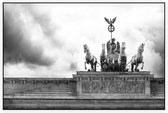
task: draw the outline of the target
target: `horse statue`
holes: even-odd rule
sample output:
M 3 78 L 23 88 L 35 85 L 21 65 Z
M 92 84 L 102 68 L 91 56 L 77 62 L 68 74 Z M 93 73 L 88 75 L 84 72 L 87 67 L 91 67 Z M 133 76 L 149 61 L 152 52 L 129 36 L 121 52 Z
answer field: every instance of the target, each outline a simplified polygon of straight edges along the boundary
M 115 52 L 119 54 L 120 52 L 120 44 L 117 40 L 117 44 Z
M 100 57 L 101 71 L 107 71 L 108 70 L 108 66 L 107 59 L 105 51 L 105 44 L 102 44 L 102 51 Z
M 87 69 L 86 64 L 86 63 L 91 65 L 91 71 L 96 71 L 97 59 L 96 57 L 91 54 L 89 48 L 87 44 L 86 44 L 82 47 L 84 47 L 84 53 L 86 53 L 85 60 L 85 69 Z M 88 71 L 90 71 L 89 69 Z
M 143 69 L 144 65 L 143 57 L 142 54 L 144 50 L 144 45 L 146 44 L 142 43 L 139 47 L 137 53 L 137 55 L 133 56 L 131 60 L 131 71 L 134 71 L 134 64 L 135 66 L 135 71 L 139 72 L 139 69 L 137 69 L 139 64 L 142 63 L 142 65 L 141 69 Z
M 120 52 L 120 59 L 119 57 L 120 65 L 120 71 L 124 72 L 125 71 L 129 71 L 126 69 L 127 57 L 125 51 L 126 46 L 125 43 L 126 42 L 122 42 L 122 44 Z

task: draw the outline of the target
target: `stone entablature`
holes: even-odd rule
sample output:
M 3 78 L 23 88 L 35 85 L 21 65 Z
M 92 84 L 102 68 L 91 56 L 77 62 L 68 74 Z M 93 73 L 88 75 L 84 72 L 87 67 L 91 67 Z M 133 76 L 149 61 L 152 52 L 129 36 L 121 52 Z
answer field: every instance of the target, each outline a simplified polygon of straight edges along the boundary
M 23 84 L 30 83 L 35 84 L 40 83 L 44 84 L 51 83 L 56 83 L 57 84 L 61 82 L 66 82 L 64 83 L 72 82 L 76 82 L 72 79 L 74 78 L 4 78 L 4 83 L 17 84 L 15 83 L 19 84 Z
M 131 99 L 131 96 L 150 96 L 150 79 L 154 77 L 154 75 L 150 74 L 150 72 L 149 71 L 137 72 L 93 72 L 79 71 L 81 72 L 77 72 L 77 74 L 72 76 L 76 79 L 77 83 L 77 91 L 79 96 L 93 96 L 99 98 L 106 98 L 108 95 L 108 98 L 114 98 L 114 97 L 122 95 L 123 96 L 129 96 Z
M 76 81 L 72 78 L 4 78 L 3 82 L 4 84 L 4 94 L 6 95 L 10 95 L 25 94 L 23 95 L 30 94 L 52 94 L 50 93 L 55 94 L 61 93 L 70 94 L 74 94 L 72 93 L 76 92 Z
M 121 99 L 121 95 L 123 95 L 122 98 L 123 99 L 130 99 L 129 94 L 130 93 L 126 94 L 125 93 L 128 90 L 124 89 L 125 90 L 122 89 L 110 90 L 109 93 L 101 93 L 96 86 L 94 92 L 100 92 L 95 95 L 97 93 L 93 93 L 93 94 L 92 98 L 88 93 L 81 94 L 84 95 L 88 95 L 90 96 L 82 96 L 84 97 L 79 96 L 79 91 L 77 95 L 76 92 L 77 87 L 76 83 L 77 83 L 75 79 L 78 79 L 76 78 L 4 78 L 4 94 L 6 99 L 10 94 L 15 95 L 15 98 L 29 98 L 27 97 L 35 98 L 41 98 L 43 94 L 44 96 L 45 94 L 45 98 L 57 98 L 57 99 L 61 98 L 65 98 L 65 96 L 61 95 L 60 94 L 60 92 L 62 94 L 67 93 L 71 95 L 71 97 L 66 95 L 66 99 L 69 98 L 75 98 L 80 99 L 84 98 L 89 99 L 95 98 L 100 93 L 99 97 L 106 98 L 112 98 L 111 94 L 112 96 L 113 94 L 113 99 L 117 99 Z M 154 98 L 164 98 L 164 78 L 148 78 L 146 79 L 150 79 L 150 85 L 151 95 L 147 97 L 145 97 L 149 99 Z M 138 99 L 145 99 L 142 96 L 141 92 L 145 90 L 137 90 L 140 91 L 135 94 L 131 93 L 131 98 Z M 142 78 L 135 78 L 131 75 L 128 75 L 133 77 L 131 78 L 126 78 L 127 80 L 132 81 L 137 79 L 142 81 L 146 78 L 140 77 Z M 114 78 L 107 77 L 107 78 L 103 79 L 110 82 L 110 80 L 114 80 Z M 119 94 L 115 93 L 119 90 L 123 92 L 123 93 Z M 94 80 L 101 80 L 101 78 L 97 77 L 98 78 L 94 78 Z M 32 95 L 27 95 L 27 93 L 31 93 Z M 27 82 L 22 82 L 25 80 Z M 58 96 L 54 94 L 59 94 Z M 109 75 L 105 75 L 103 76 L 107 76 Z M 115 80 L 119 80 L 118 78 Z M 111 83 L 107 83 L 107 85 L 109 84 Z M 35 97 L 33 95 L 37 95 Z M 92 72 L 89 73 L 93 74 Z M 119 74 L 117 77 L 120 76 Z M 81 74 L 80 72 L 81 76 L 83 73 Z M 14 83 L 11 82 L 14 81 Z M 47 83 L 44 82 L 47 81 Z M 106 90 L 107 92 L 109 91 L 107 90 Z M 14 96 L 10 97 L 13 98 L 13 97 Z M 82 78 L 85 79 L 87 78 Z M 120 94 L 120 98 L 119 96 Z

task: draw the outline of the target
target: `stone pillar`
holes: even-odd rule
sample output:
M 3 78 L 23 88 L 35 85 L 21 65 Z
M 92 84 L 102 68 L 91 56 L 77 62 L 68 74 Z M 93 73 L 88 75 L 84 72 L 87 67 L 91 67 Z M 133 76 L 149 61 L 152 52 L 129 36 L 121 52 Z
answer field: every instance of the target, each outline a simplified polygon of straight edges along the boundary
M 145 79 L 145 94 L 150 95 L 151 94 L 150 90 L 151 92 L 150 85 L 150 79 L 152 78 L 148 77 L 146 78 Z M 152 76 L 152 75 L 151 74 L 151 76 Z M 154 76 L 154 75 L 153 74 L 153 76 Z

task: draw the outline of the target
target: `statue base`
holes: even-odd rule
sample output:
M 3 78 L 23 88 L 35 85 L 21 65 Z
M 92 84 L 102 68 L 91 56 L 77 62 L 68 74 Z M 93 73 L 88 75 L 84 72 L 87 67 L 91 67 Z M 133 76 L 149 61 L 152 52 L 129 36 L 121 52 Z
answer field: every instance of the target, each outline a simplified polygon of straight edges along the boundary
M 94 72 L 78 71 L 77 74 L 73 75 L 73 78 L 76 79 L 77 83 L 77 93 L 78 97 L 94 99 L 125 99 L 146 98 L 150 97 L 150 79 L 154 77 L 154 75 L 149 73 L 151 72 L 150 71 L 132 72 Z

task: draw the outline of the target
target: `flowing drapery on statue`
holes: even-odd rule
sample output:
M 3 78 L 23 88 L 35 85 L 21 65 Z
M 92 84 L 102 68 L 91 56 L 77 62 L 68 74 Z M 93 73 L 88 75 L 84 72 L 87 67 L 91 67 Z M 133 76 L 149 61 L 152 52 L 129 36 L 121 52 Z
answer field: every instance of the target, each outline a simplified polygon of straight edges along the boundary
M 120 45 L 118 41 L 116 45 L 115 40 L 115 38 L 113 38 L 107 42 L 107 61 L 109 69 L 107 70 L 112 71 L 119 71 L 119 66 L 118 61 L 119 57 Z

